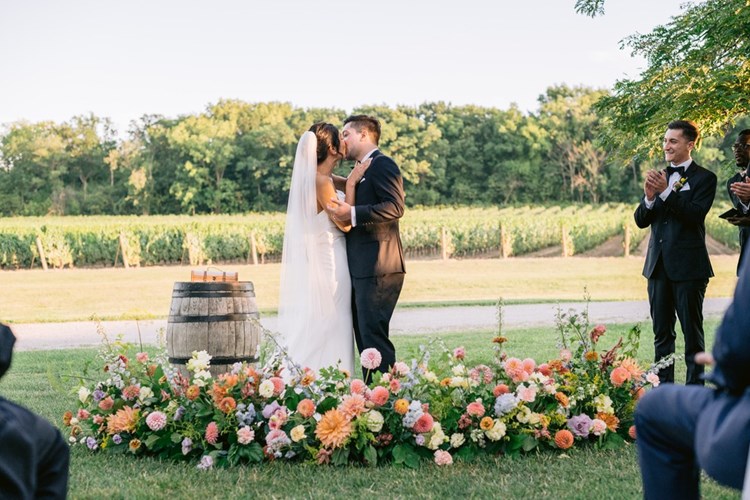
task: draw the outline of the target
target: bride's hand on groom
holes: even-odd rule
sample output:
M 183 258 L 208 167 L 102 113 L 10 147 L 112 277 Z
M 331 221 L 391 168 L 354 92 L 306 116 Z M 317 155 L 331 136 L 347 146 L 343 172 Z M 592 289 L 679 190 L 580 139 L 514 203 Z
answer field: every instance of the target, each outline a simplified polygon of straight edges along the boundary
M 351 205 L 334 197 L 332 197 L 326 207 L 326 210 L 333 221 L 336 221 L 344 223 L 349 223 L 351 220 Z
M 365 162 L 357 162 L 347 178 L 347 184 L 353 187 L 360 182 L 371 163 L 372 159 L 368 158 Z

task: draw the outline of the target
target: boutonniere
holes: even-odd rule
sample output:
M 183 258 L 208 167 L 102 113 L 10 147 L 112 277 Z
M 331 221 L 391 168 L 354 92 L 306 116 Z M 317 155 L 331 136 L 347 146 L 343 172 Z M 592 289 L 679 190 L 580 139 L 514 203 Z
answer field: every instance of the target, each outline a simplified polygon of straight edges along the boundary
M 673 189 L 675 192 L 679 192 L 684 186 L 687 182 L 688 178 L 683 176 L 673 185 Z

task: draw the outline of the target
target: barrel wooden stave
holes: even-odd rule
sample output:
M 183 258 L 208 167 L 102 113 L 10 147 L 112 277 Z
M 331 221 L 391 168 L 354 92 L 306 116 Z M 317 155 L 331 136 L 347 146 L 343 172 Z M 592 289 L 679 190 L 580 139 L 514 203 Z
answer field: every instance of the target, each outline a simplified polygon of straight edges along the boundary
M 224 358 L 212 360 L 210 371 L 215 376 L 229 370 L 234 362 L 239 361 L 256 362 L 259 352 L 261 327 L 258 322 L 259 316 L 252 282 L 177 282 L 174 287 L 167 330 L 167 345 L 169 357 L 175 359 L 189 359 L 194 351 L 204 350 L 216 358 Z M 185 360 L 174 364 L 184 366 Z

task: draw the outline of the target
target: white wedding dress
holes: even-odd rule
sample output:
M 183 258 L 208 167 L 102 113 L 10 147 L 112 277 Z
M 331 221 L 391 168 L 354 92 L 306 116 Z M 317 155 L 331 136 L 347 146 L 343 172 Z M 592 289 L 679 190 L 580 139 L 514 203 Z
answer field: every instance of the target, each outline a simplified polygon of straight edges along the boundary
M 289 196 L 282 260 L 279 312 L 279 330 L 282 344 L 292 365 L 286 364 L 289 370 L 311 368 L 317 371 L 324 367 L 337 366 L 354 374 L 354 348 L 351 306 L 351 281 L 348 268 L 344 233 L 332 222 L 325 211 L 318 213 L 315 186 L 317 167 L 316 151 L 317 143 L 314 133 L 306 132 L 298 144 Z

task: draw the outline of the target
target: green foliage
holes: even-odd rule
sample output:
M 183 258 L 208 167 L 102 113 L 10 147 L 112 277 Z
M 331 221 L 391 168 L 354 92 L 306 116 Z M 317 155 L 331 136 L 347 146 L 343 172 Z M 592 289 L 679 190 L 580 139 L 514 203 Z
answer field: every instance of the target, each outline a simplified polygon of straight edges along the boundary
M 611 121 L 605 132 L 605 140 L 608 146 L 619 151 L 624 158 L 637 154 L 641 159 L 659 152 L 660 139 L 668 122 L 675 119 L 690 119 L 696 122 L 704 135 L 724 135 L 729 125 L 750 111 L 750 61 L 747 56 L 750 51 L 750 44 L 747 35 L 750 30 L 750 7 L 746 0 L 707 0 L 683 5 L 681 13 L 675 15 L 669 23 L 655 28 L 649 33 L 632 35 L 623 42 L 636 55 L 643 56 L 649 65 L 638 78 L 619 81 L 615 84 L 613 95 L 602 99 L 597 103 L 596 110 Z M 579 0 L 576 5 L 577 10 L 586 13 L 602 13 L 603 0 Z

